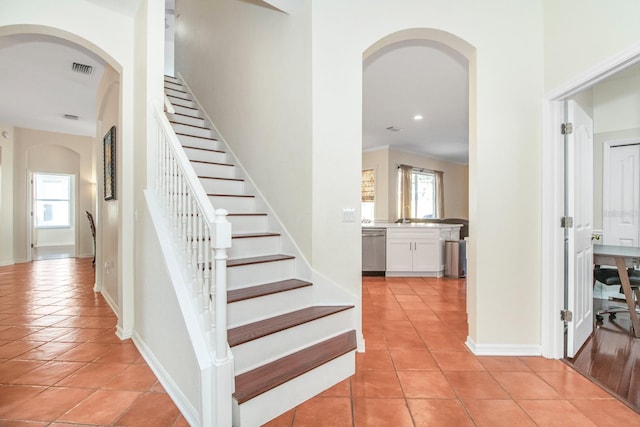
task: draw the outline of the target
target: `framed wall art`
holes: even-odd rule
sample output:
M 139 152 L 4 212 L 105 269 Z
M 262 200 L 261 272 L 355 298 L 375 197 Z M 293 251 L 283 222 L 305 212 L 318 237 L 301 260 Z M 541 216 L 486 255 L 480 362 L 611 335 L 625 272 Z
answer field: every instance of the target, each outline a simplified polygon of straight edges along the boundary
M 108 132 L 104 135 L 103 142 L 104 166 L 104 200 L 116 200 L 116 127 L 112 126 Z

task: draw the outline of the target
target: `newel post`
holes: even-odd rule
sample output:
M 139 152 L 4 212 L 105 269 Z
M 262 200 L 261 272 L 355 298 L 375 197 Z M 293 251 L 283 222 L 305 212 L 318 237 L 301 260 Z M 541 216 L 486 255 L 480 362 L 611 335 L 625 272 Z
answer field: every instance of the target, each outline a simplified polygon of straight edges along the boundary
M 214 235 L 211 241 L 212 248 L 214 252 L 215 266 L 215 293 L 216 297 L 215 306 L 216 341 L 215 355 L 217 364 L 226 361 L 228 357 L 227 352 L 227 260 L 227 249 L 231 247 L 231 224 L 227 218 L 228 212 L 223 209 L 215 209 L 214 231 Z

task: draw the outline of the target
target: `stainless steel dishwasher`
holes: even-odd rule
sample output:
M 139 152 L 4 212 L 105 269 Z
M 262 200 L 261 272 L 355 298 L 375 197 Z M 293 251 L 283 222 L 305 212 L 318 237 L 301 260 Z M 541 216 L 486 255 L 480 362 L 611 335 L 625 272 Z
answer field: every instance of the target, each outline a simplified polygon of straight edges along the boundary
M 384 276 L 386 268 L 386 228 L 366 227 L 362 227 L 362 272 L 363 276 Z

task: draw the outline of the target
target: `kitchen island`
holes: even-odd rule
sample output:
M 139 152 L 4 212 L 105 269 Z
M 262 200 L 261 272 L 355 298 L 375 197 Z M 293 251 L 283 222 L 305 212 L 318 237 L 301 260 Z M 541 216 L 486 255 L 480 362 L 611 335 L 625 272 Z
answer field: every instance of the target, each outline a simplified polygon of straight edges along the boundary
M 408 276 L 441 277 L 444 273 L 445 259 L 444 252 L 446 240 L 459 240 L 461 224 L 423 223 L 383 223 L 378 222 L 362 224 L 363 229 L 370 228 L 386 228 L 386 276 Z

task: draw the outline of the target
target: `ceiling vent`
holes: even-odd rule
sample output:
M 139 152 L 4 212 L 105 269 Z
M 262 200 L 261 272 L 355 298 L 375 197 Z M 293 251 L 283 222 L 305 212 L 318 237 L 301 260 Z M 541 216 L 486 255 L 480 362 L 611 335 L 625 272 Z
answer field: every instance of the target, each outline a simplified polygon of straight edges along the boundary
M 401 131 L 401 128 L 394 126 L 390 126 L 386 128 L 386 130 L 394 132 L 398 132 Z
M 63 117 L 70 120 L 78 120 L 79 117 L 75 115 L 68 114 L 64 114 Z
M 74 62 L 72 66 L 72 70 L 79 73 L 88 75 L 92 74 L 93 68 L 92 66 L 84 64 L 82 64 Z

